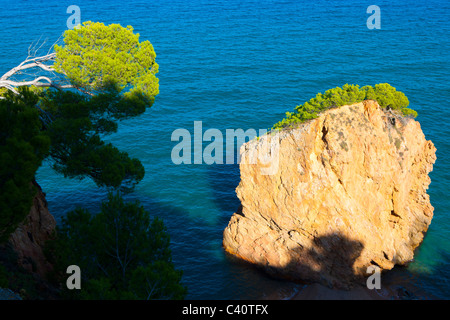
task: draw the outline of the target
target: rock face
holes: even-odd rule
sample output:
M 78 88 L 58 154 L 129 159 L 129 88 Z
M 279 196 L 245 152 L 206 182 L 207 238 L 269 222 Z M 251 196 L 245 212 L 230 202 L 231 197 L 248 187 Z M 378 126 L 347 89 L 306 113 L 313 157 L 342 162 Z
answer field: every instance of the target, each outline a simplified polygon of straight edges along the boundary
M 241 147 L 241 181 L 236 191 L 242 206 L 232 217 L 224 233 L 223 245 L 226 251 L 240 258 L 262 267 L 274 275 L 286 278 L 316 282 L 332 287 L 348 288 L 361 281 L 369 274 L 367 268 L 372 265 L 378 266 L 382 269 L 391 269 L 395 264 L 403 265 L 412 260 L 415 248 L 421 243 L 433 216 L 433 209 L 426 191 L 431 181 L 428 175 L 436 159 L 434 143 L 426 140 L 418 122 L 381 109 L 376 101 L 368 101 L 332 109 L 295 129 L 285 130 L 250 141 Z M 249 161 L 251 153 L 261 153 L 265 145 L 278 145 L 275 170 L 264 171 L 268 164 L 263 161 Z
M 51 237 L 56 226 L 56 222 L 54 218 L 50 213 L 48 209 L 45 194 L 37 183 L 32 183 L 37 187 L 38 191 L 33 200 L 33 204 L 27 217 L 10 237 L 10 242 L 18 257 L 18 264 L 31 273 L 35 273 L 45 279 L 47 272 L 51 270 L 52 266 L 46 261 L 43 251 L 43 247 L 46 241 Z

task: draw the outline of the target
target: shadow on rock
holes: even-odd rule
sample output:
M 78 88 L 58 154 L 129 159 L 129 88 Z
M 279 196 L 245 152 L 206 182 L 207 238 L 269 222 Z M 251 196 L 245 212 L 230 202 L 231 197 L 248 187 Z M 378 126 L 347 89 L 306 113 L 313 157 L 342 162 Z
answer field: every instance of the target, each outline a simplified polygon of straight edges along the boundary
M 306 284 L 319 283 L 330 288 L 345 289 L 349 289 L 358 284 L 364 283 L 365 279 L 366 269 L 362 270 L 355 267 L 355 262 L 359 257 L 364 247 L 362 243 L 345 237 L 337 233 L 330 233 L 332 234 L 316 237 L 312 242 L 312 246 L 308 248 L 299 245 L 299 246 L 283 253 L 279 252 L 270 254 L 270 257 L 264 259 L 264 263 L 255 263 L 257 267 L 261 268 L 273 277 L 294 281 Z M 273 266 L 271 258 L 278 256 L 277 258 L 286 260 L 286 255 L 288 255 L 288 262 L 282 266 Z

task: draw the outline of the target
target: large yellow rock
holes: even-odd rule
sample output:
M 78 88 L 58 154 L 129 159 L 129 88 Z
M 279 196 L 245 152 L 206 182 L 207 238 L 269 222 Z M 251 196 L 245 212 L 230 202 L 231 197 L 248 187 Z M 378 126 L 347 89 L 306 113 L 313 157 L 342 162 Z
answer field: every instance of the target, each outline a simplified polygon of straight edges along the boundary
M 426 140 L 418 122 L 381 109 L 377 102 L 369 100 L 364 102 L 332 109 L 295 129 L 286 130 L 264 136 L 244 144 L 241 149 L 241 181 L 236 191 L 242 205 L 238 212 L 233 215 L 224 233 L 223 245 L 227 252 L 262 267 L 275 275 L 292 279 L 308 280 L 336 287 L 350 287 L 367 276 L 367 266 L 376 265 L 383 269 L 391 269 L 395 264 L 404 265 L 413 259 L 414 250 L 421 242 L 433 217 L 433 209 L 426 191 L 431 181 L 428 175 L 436 159 L 434 143 Z M 261 160 L 256 163 L 251 155 L 262 152 L 265 146 L 276 146 L 277 158 L 268 172 L 266 162 Z

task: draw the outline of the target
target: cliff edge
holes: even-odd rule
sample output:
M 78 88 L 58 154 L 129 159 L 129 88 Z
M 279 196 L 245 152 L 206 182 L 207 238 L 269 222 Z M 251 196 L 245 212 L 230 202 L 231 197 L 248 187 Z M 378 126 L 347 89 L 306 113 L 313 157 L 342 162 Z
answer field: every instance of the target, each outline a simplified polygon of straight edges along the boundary
M 380 108 L 376 101 L 368 100 L 363 102 L 331 109 L 294 129 L 283 130 L 251 141 L 242 146 L 240 167 L 241 181 L 236 191 L 242 206 L 231 218 L 224 232 L 223 243 L 225 250 L 231 254 L 257 265 L 276 276 L 321 283 L 330 287 L 348 288 L 365 278 L 368 266 L 375 265 L 384 270 L 391 269 L 395 265 L 404 265 L 413 259 L 414 249 L 421 243 L 433 217 L 433 209 L 426 191 L 431 181 L 428 175 L 436 159 L 436 149 L 431 141 L 427 141 L 417 121 Z M 275 170 L 269 172 L 263 170 L 267 165 L 260 162 L 250 162 L 248 155 L 262 149 L 264 145 L 278 145 Z
M 49 212 L 45 195 L 40 186 L 35 182 L 32 183 L 37 188 L 37 193 L 33 199 L 33 203 L 29 213 L 25 219 L 11 235 L 9 241 L 12 247 L 16 253 L 18 258 L 18 264 L 26 270 L 32 273 L 38 274 L 41 278 L 46 279 L 48 272 L 52 270 L 52 267 L 45 257 L 43 249 L 46 241 L 52 237 L 56 227 L 56 222 L 53 216 Z

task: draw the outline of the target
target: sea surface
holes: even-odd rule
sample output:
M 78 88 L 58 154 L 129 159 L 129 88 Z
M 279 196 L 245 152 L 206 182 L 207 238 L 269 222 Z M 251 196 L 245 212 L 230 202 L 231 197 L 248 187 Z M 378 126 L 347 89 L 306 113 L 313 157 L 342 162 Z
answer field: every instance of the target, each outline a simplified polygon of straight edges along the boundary
M 171 152 L 177 142 L 170 141 L 173 131 L 182 127 L 194 135 L 194 121 L 202 121 L 203 131 L 212 128 L 218 129 L 225 135 L 227 129 L 267 129 L 284 117 L 285 112 L 315 96 L 319 92 L 346 84 L 372 85 L 387 82 L 406 94 L 412 108 L 419 112 L 418 120 L 428 140 L 432 140 L 437 148 L 437 161 L 431 174 L 429 193 L 435 216 L 424 241 L 416 253 L 415 260 L 406 268 L 396 268 L 393 273 L 396 283 L 407 288 L 415 287 L 434 298 L 450 298 L 450 178 L 449 142 L 450 132 L 450 2 L 437 0 L 401 1 L 341 1 L 211 0 L 93 1 L 81 0 L 59 1 L 0 0 L 0 75 L 25 60 L 31 43 L 48 39 L 41 49 L 42 54 L 67 28 L 69 5 L 79 5 L 82 21 L 95 21 L 133 26 L 143 40 L 149 40 L 155 49 L 159 66 L 160 92 L 153 107 L 140 117 L 121 122 L 117 133 L 105 138 L 122 150 L 141 160 L 146 170 L 145 178 L 126 199 L 137 199 L 154 215 L 162 218 L 171 236 L 173 257 L 176 267 L 183 270 L 183 281 L 189 289 L 188 299 L 256 299 L 277 296 L 288 297 L 300 289 L 300 285 L 271 279 L 251 266 L 235 261 L 224 252 L 222 246 L 222 232 L 240 203 L 234 191 L 240 181 L 238 164 L 210 165 L 205 164 L 175 165 L 171 159 Z M 58 220 L 78 205 L 97 211 L 100 201 L 106 198 L 107 191 L 96 187 L 90 180 L 71 180 L 54 173 L 47 163 L 38 171 L 37 180 L 47 194 L 50 210 Z M 368 29 L 366 21 L 372 15 L 366 11 L 371 4 L 380 7 L 381 29 Z

